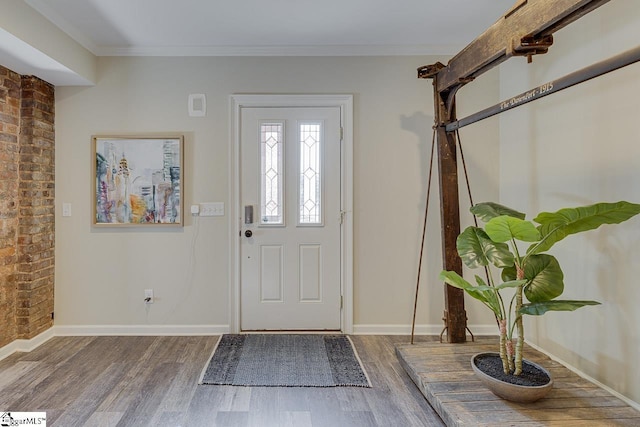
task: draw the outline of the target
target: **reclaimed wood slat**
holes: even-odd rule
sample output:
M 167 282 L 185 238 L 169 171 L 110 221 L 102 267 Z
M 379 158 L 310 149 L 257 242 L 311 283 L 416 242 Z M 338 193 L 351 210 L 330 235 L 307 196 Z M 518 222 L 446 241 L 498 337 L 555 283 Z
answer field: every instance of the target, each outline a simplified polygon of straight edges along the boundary
M 585 409 L 597 408 L 601 407 L 606 408 L 612 408 L 617 407 L 624 408 L 628 408 L 625 402 L 613 396 L 599 396 L 587 398 L 574 399 L 570 398 L 558 399 L 546 399 L 530 404 L 521 404 L 500 399 L 482 401 L 452 402 L 452 407 L 458 405 L 464 405 L 465 410 L 472 412 L 501 411 L 509 411 L 516 410 L 522 413 L 530 411 L 547 410 L 565 410 L 569 411 L 576 408 Z
M 517 427 L 539 427 L 542 425 L 545 427 L 587 427 L 585 426 L 594 427 L 638 427 L 638 421 L 630 419 L 626 420 L 620 420 L 593 421 L 575 420 L 551 421 L 547 421 L 542 424 L 540 422 L 521 422 L 517 423 Z M 513 427 L 515 423 L 509 422 L 500 422 L 475 426 L 478 427 Z
M 636 419 L 636 421 L 640 421 L 638 417 L 634 416 L 637 411 L 630 407 L 619 407 L 609 408 L 605 407 L 595 408 L 572 408 L 556 409 L 534 410 L 520 410 L 469 411 L 466 406 L 462 405 L 454 404 L 450 408 L 462 425 L 493 425 L 497 420 L 503 422 L 509 421 L 514 422 L 539 421 L 537 422 L 560 421 L 573 421 L 582 420 L 585 425 L 590 425 L 589 421 L 605 421 L 609 420 L 613 421 L 621 419 Z

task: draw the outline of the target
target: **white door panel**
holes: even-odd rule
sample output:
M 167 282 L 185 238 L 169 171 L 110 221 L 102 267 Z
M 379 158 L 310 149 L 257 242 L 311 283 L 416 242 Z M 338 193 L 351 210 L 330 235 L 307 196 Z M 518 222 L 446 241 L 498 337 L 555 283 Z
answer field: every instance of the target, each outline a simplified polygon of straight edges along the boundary
M 253 208 L 253 221 L 248 225 L 246 215 L 240 237 L 241 281 L 241 330 L 293 330 L 298 329 L 339 330 L 341 303 L 340 258 L 340 110 L 337 106 L 316 108 L 242 108 L 240 157 L 241 161 L 241 204 Z M 252 235 L 246 238 L 247 230 Z

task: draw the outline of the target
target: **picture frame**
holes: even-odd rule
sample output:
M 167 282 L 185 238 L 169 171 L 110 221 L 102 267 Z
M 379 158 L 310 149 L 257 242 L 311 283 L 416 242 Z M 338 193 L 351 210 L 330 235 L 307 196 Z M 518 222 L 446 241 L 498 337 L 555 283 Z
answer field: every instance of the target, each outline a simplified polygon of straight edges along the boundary
M 94 182 L 92 212 L 94 226 L 125 226 L 162 227 L 183 225 L 183 156 L 184 137 L 180 135 L 140 136 L 115 136 L 92 136 L 92 149 L 93 177 Z

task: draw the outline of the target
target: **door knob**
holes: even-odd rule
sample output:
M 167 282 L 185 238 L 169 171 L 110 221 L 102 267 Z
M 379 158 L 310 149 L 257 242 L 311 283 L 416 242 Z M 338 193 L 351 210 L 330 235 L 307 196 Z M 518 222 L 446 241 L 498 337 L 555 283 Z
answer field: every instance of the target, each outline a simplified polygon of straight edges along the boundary
M 246 238 L 247 237 L 248 238 L 252 237 L 252 233 L 253 234 L 251 230 L 246 230 L 244 234 Z

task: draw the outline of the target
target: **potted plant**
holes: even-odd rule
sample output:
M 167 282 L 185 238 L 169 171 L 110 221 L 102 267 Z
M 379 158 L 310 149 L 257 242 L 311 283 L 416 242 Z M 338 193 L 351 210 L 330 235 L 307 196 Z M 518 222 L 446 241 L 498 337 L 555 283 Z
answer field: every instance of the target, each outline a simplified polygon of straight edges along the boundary
M 442 271 L 440 277 L 446 284 L 462 289 L 472 297 L 480 301 L 494 313 L 498 324 L 500 337 L 498 354 L 502 364 L 502 372 L 507 382 L 517 384 L 524 368 L 538 369 L 542 367 L 523 360 L 524 330 L 523 315 L 542 315 L 549 311 L 572 311 L 584 306 L 600 304 L 595 301 L 562 300 L 557 299 L 564 291 L 564 276 L 558 261 L 554 256 L 544 253 L 555 244 L 569 235 L 595 229 L 604 224 L 619 224 L 640 213 L 640 205 L 621 201 L 616 203 L 600 203 L 583 207 L 567 208 L 552 213 L 542 212 L 533 219 L 537 226 L 526 220 L 524 214 L 502 205 L 490 202 L 477 204 L 470 209 L 475 216 L 485 223 L 484 228 L 473 226 L 466 228 L 457 238 L 457 251 L 464 264 L 471 269 L 484 268 L 486 272 L 486 280 L 476 275 L 474 285 L 453 271 Z M 549 378 L 547 384 L 534 386 L 532 397 L 523 396 L 526 388 L 510 387 L 499 381 L 489 385 L 493 392 L 506 399 L 520 401 L 535 401 L 551 390 L 552 378 L 546 373 Z M 505 387 L 515 388 L 518 395 L 510 399 Z M 497 282 L 494 272 L 494 267 L 501 270 L 501 283 Z M 478 373 L 475 358 L 471 360 L 474 370 Z M 530 245 L 526 249 L 522 247 L 523 243 Z M 510 295 L 505 295 L 506 290 L 510 290 Z

